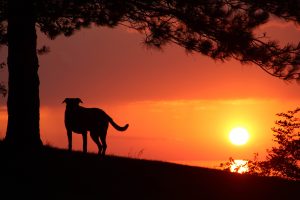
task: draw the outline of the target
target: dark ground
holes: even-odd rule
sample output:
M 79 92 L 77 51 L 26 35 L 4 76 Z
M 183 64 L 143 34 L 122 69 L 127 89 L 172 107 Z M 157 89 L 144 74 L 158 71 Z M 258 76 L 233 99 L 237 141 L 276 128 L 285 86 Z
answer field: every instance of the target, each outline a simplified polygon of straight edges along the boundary
M 243 199 L 241 200 L 250 199 L 254 200 L 263 199 L 297 199 L 300 195 L 300 181 L 290 181 L 277 178 L 252 176 L 243 174 L 243 175 L 217 170 L 162 162 L 111 156 L 101 159 L 96 154 L 89 154 L 85 155 L 80 152 L 76 152 L 70 153 L 64 150 L 60 150 L 51 148 L 47 148 L 42 152 L 30 157 L 28 153 L 21 152 L 16 155 L 10 154 L 0 147 L 0 200 L 13 199 L 70 199 L 74 200 L 103 199 L 162 199 L 166 200 L 173 199 L 182 199 L 186 200 L 203 199 Z

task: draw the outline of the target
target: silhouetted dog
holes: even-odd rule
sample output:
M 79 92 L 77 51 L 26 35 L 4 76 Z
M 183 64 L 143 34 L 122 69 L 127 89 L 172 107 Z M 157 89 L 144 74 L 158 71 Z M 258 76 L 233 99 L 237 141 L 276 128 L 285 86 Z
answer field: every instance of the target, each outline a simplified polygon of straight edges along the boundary
M 109 123 L 118 131 L 125 131 L 129 125 L 127 124 L 123 127 L 119 126 L 113 121 L 111 117 L 102 110 L 98 108 L 86 108 L 78 105 L 82 102 L 80 98 L 66 98 L 62 103 L 66 103 L 65 118 L 65 126 L 67 131 L 68 141 L 68 148 L 71 152 L 72 148 L 72 132 L 82 134 L 83 138 L 83 152 L 87 153 L 87 132 L 89 131 L 92 139 L 97 145 L 99 150 L 99 154 L 104 156 L 107 147 L 106 140 L 107 131 Z M 101 141 L 100 144 L 99 137 Z

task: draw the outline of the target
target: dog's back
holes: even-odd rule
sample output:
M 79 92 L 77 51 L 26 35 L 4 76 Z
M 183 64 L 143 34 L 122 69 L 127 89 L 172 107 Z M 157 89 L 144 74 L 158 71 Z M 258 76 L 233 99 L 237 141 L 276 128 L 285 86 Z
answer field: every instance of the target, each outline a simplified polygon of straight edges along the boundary
M 67 106 L 65 113 L 65 122 L 66 128 L 78 133 L 94 130 L 95 130 L 100 127 L 104 127 L 108 126 L 109 117 L 108 116 L 104 111 L 98 108 L 87 108 L 80 106 L 78 106 L 74 108 L 68 108 Z

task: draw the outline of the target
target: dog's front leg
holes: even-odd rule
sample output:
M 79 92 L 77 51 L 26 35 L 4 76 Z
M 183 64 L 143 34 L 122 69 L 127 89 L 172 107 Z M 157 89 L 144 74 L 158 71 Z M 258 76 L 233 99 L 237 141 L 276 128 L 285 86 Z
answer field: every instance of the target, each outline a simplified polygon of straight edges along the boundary
M 83 152 L 86 153 L 87 153 L 87 132 L 83 132 L 82 134 L 83 144 Z
M 71 151 L 72 151 L 72 131 L 71 130 L 67 130 L 68 142 L 68 150 Z

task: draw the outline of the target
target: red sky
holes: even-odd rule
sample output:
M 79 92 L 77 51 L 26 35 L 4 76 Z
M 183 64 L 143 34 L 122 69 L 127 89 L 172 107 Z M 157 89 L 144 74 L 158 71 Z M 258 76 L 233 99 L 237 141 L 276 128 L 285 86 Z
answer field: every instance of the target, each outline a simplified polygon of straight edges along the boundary
M 40 57 L 40 68 L 39 72 L 41 83 L 40 88 L 41 110 L 41 136 L 44 143 L 63 148 L 67 148 L 67 138 L 63 123 L 64 107 L 61 103 L 65 97 L 80 97 L 86 107 L 100 107 L 106 111 L 121 125 L 129 122 L 130 126 L 126 132 L 120 133 L 110 128 L 108 135 L 108 154 L 128 156 L 169 161 L 182 160 L 225 160 L 232 156 L 236 158 L 252 158 L 253 153 L 257 152 L 264 158 L 265 150 L 273 145 L 272 140 L 272 128 L 276 119 L 275 114 L 296 108 L 300 101 L 299 83 L 288 83 L 270 76 L 254 65 L 241 65 L 235 59 L 225 63 L 217 62 L 198 54 L 188 54 L 181 48 L 171 44 L 160 51 L 146 48 L 142 42 L 142 35 L 121 27 L 113 29 L 92 27 L 78 32 L 71 38 L 59 37 L 52 42 L 39 33 L 38 45 L 48 45 L 52 51 L 48 54 Z M 267 32 L 270 36 L 283 42 L 291 42 L 300 40 L 300 30 L 291 23 L 281 23 L 273 21 L 261 28 L 257 32 Z M 250 133 L 250 140 L 246 145 L 237 147 L 231 144 L 228 139 L 228 133 L 230 129 L 237 126 L 244 126 Z M 5 108 L 6 98 L 0 98 L 0 137 L 4 138 L 6 127 L 6 113 Z M 81 136 L 75 136 L 75 149 L 81 149 Z M 89 138 L 88 143 L 88 150 L 96 152 L 96 146 Z M 5 68 L 0 72 L 1 80 L 7 81 L 7 72 Z M 6 49 L 2 48 L 0 56 L 1 61 L 6 60 Z

